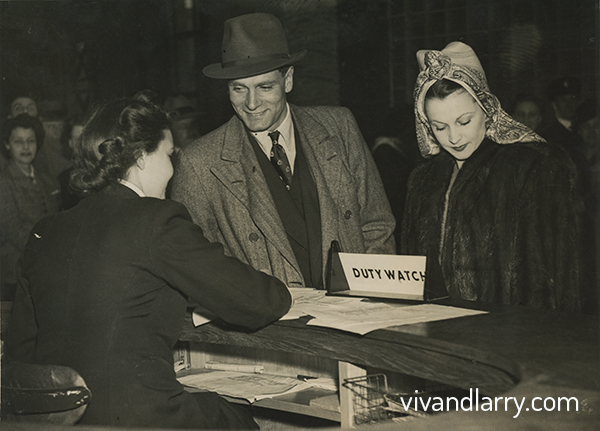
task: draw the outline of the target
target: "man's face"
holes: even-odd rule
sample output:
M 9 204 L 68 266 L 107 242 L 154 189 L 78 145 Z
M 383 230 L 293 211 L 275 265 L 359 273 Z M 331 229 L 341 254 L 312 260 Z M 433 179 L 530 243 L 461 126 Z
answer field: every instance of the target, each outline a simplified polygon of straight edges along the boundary
M 28 97 L 18 97 L 12 102 L 11 107 L 11 117 L 15 117 L 20 114 L 25 113 L 33 117 L 38 118 L 38 110 L 36 102 L 32 99 Z
M 530 128 L 530 129 L 535 131 L 540 124 L 542 120 L 542 115 L 537 105 L 530 101 L 525 100 L 518 103 L 513 114 L 514 119 Z
M 254 132 L 258 132 L 276 129 L 285 119 L 286 107 L 286 94 L 293 89 L 293 67 L 289 67 L 284 77 L 278 69 L 261 75 L 229 81 L 228 87 L 230 100 L 236 113 L 248 129 Z

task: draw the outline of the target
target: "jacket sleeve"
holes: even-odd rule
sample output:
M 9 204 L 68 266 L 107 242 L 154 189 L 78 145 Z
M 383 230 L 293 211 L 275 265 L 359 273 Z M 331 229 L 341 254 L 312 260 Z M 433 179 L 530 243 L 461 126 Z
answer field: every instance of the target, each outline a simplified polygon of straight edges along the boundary
M 154 274 L 193 299 L 205 308 L 228 323 L 253 329 L 257 329 L 276 321 L 288 311 L 292 301 L 290 292 L 280 280 L 254 269 L 235 258 L 226 256 L 222 245 L 216 242 L 209 242 L 203 234 L 201 228 L 192 222 L 186 209 L 178 203 L 167 201 L 166 211 L 161 211 L 157 214 L 152 235 L 151 256 L 151 269 Z
M 367 253 L 382 254 L 396 254 L 396 247 L 394 235 L 396 222 L 391 210 L 377 167 L 360 131 L 353 115 L 347 108 L 341 111 L 345 113 L 342 131 L 342 139 L 345 144 L 350 172 L 354 175 L 355 184 L 360 207 L 360 222 Z

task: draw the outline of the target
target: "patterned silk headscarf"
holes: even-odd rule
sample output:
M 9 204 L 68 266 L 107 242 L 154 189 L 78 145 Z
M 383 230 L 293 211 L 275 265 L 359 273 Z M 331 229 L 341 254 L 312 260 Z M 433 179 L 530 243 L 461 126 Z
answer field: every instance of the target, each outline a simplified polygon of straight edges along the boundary
M 422 156 L 427 157 L 440 153 L 440 147 L 433 133 L 424 109 L 425 96 L 430 87 L 439 80 L 446 79 L 455 82 L 463 87 L 480 105 L 487 117 L 486 122 L 486 137 L 500 144 L 509 144 L 517 142 L 545 142 L 545 140 L 524 125 L 514 120 L 501 108 L 499 100 L 489 90 L 486 77 L 482 67 L 474 51 L 466 44 L 459 42 L 452 42 L 441 51 L 422 50 L 417 53 L 417 59 L 421 70 L 417 79 L 414 92 L 416 128 L 419 147 Z

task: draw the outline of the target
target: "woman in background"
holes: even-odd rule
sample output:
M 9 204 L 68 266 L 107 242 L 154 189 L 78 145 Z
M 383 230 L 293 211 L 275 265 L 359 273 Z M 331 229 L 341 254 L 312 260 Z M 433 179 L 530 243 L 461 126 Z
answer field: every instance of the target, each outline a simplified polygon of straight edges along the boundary
M 477 57 L 471 47 L 459 42 L 452 42 L 442 51 L 419 51 L 417 56 L 421 70 L 415 88 L 415 108 L 417 135 L 421 154 L 428 159 L 414 170 L 409 181 L 406 209 L 403 225 L 401 252 L 405 254 L 428 255 L 428 278 L 445 284 L 450 297 L 477 301 L 571 310 L 580 310 L 579 281 L 577 210 L 581 207 L 575 192 L 576 172 L 572 163 L 558 154 L 529 128 L 513 120 L 500 106 L 498 99 L 489 91 L 485 74 Z
M 258 428 L 249 413 L 210 392 L 192 395 L 184 391 L 175 376 L 172 350 L 182 328 L 188 297 L 227 323 L 255 330 L 274 321 L 287 312 L 291 303 L 290 293 L 280 281 L 225 255 L 221 244 L 208 242 L 183 205 L 164 199 L 167 184 L 173 173 L 170 157 L 174 149 L 167 116 L 157 106 L 142 100 L 124 99 L 104 103 L 96 109 L 86 123 L 75 148 L 75 168 L 71 180 L 71 185 L 85 197 L 72 209 L 42 220 L 33 229 L 23 256 L 23 267 L 6 339 L 6 353 L 12 361 L 69 366 L 81 375 L 92 393 L 92 399 L 82 419 L 81 424 L 135 427 L 233 429 Z
M 36 222 L 45 216 L 58 211 L 60 200 L 58 183 L 42 172 L 34 169 L 33 162 L 44 139 L 44 131 L 42 122 L 24 112 L 5 121 L 3 129 L 3 142 L 2 149 L 9 162 L 0 175 L 0 221 L 2 300 L 13 301 L 16 285 L 15 264 L 25 247 L 30 231 Z

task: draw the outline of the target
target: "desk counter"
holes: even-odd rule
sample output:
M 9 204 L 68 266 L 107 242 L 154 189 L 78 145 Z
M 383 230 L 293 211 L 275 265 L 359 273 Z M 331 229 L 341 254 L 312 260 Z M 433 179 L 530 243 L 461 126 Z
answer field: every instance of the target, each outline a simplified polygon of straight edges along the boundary
M 393 327 L 375 331 L 363 336 L 336 330 L 305 325 L 307 320 L 281 321 L 253 333 L 243 333 L 209 324 L 194 329 L 189 317 L 181 336 L 182 340 L 195 342 L 257 348 L 316 356 L 410 375 L 468 390 L 473 389 L 488 397 L 503 396 L 497 412 L 458 412 L 459 423 L 467 423 L 477 417 L 479 421 L 507 420 L 511 428 L 546 418 L 553 418 L 551 424 L 578 422 L 576 429 L 585 424 L 598 425 L 600 402 L 600 383 L 599 322 L 598 317 L 511 306 L 486 306 L 490 313 L 441 321 Z M 534 397 L 541 397 L 536 407 L 542 406 L 547 397 L 576 397 L 579 401 L 579 412 L 565 411 L 542 412 L 526 411 Z M 525 397 L 522 412 L 513 420 L 518 411 L 513 402 L 503 405 L 505 397 L 516 397 L 520 402 Z M 456 416 L 451 413 L 424 420 L 425 423 L 447 423 L 442 417 L 452 418 Z M 455 301 L 449 304 L 471 308 L 479 308 L 477 304 Z

